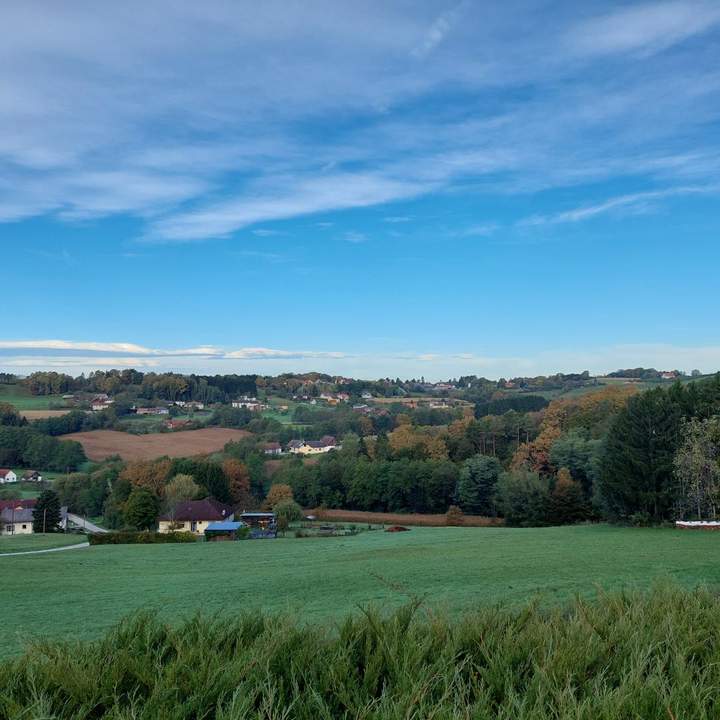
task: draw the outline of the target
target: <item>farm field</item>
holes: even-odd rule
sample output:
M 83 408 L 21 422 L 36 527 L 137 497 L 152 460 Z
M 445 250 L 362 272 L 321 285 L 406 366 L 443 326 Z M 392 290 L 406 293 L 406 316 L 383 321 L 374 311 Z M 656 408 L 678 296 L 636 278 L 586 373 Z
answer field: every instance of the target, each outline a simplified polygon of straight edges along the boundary
M 167 433 L 154 433 L 139 435 L 110 430 L 99 430 L 63 435 L 63 440 L 74 440 L 81 443 L 89 459 L 99 461 L 113 455 L 118 455 L 125 460 L 145 460 L 162 456 L 181 457 L 211 453 L 222 449 L 226 443 L 236 441 L 248 436 L 249 432 L 242 430 L 222 428 L 204 428 L 204 429 Z
M 363 524 L 383 524 L 390 525 L 395 524 L 408 526 L 447 527 L 445 514 L 423 514 L 368 512 L 337 509 L 318 509 L 308 511 L 319 519 L 334 522 L 339 522 Z M 487 527 L 503 525 L 503 520 L 478 516 L 464 515 L 462 524 L 468 527 Z
M 47 534 L 35 534 L 8 536 L 4 535 L 0 536 L 0 555 L 16 552 L 40 550 L 60 547 L 77 544 L 85 541 L 85 536 L 76 534 L 49 533 Z
M 36 412 L 41 411 L 48 411 L 51 404 L 66 404 L 61 395 L 47 396 L 33 396 L 25 387 L 15 384 L 10 385 L 0 384 L 0 402 L 8 403 L 16 407 L 19 412 L 30 411 Z M 36 419 L 40 416 L 36 416 L 32 419 Z M 46 414 L 41 417 L 48 417 Z
M 593 598 L 600 589 L 647 588 L 659 579 L 672 578 L 683 587 L 720 583 L 720 549 L 717 534 L 654 529 L 636 529 L 586 525 L 536 529 L 478 528 L 414 528 L 408 533 L 369 532 L 350 537 L 162 545 L 100 546 L 65 553 L 5 558 L 0 598 L 5 626 L 22 630 L 6 632 L 0 655 L 20 652 L 24 632 L 52 638 L 88 639 L 98 637 L 122 617 L 140 608 L 157 610 L 163 618 L 178 620 L 199 611 L 207 614 L 261 608 L 269 612 L 290 611 L 303 620 L 336 619 L 369 604 L 398 607 L 417 595 L 434 607 L 454 612 L 489 604 L 519 605 L 536 596 L 545 605 L 565 603 L 577 595 Z M 28 593 L 28 587 L 43 587 L 43 593 Z
M 54 417 L 59 417 L 68 414 L 73 409 L 69 408 L 68 409 L 38 410 L 20 410 L 21 414 L 28 420 L 36 420 Z

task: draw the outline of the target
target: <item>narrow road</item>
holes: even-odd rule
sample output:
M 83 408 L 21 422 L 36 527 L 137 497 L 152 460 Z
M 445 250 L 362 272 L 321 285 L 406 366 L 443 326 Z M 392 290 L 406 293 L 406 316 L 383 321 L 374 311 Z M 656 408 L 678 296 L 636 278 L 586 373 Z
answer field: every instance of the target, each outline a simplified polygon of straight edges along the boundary
M 81 516 L 67 512 L 67 519 L 79 528 L 84 529 L 89 532 L 102 534 L 108 532 L 108 530 L 94 524 Z
M 88 541 L 71 545 L 45 549 L 26 551 L 22 551 L 6 553 L 0 553 L 0 558 L 12 556 L 38 554 L 54 552 L 85 548 L 90 546 Z

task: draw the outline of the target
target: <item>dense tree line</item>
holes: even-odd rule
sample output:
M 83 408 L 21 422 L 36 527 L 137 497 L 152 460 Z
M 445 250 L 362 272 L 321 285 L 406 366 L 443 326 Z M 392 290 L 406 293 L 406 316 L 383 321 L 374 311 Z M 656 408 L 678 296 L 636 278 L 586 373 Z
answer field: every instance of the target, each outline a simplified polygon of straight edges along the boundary
M 79 443 L 72 441 L 62 441 L 39 432 L 34 428 L 26 426 L 0 426 L 0 467 L 22 467 L 55 471 L 75 470 L 87 460 L 82 447 Z
M 712 378 L 684 385 L 676 383 L 668 389 L 656 388 L 632 397 L 618 415 L 608 433 L 600 464 L 599 499 L 603 510 L 609 518 L 618 520 L 645 519 L 650 522 L 659 522 L 681 516 L 688 513 L 689 489 L 682 481 L 682 464 L 679 473 L 676 460 L 686 435 L 683 431 L 688 420 L 707 421 L 720 414 L 720 375 Z M 708 453 L 712 451 L 714 443 L 706 444 Z
M 512 395 L 514 396 L 504 397 L 476 403 L 475 410 L 475 418 L 481 418 L 488 415 L 502 415 L 511 410 L 522 413 L 542 410 L 549 405 L 549 401 L 543 397 L 538 395 Z

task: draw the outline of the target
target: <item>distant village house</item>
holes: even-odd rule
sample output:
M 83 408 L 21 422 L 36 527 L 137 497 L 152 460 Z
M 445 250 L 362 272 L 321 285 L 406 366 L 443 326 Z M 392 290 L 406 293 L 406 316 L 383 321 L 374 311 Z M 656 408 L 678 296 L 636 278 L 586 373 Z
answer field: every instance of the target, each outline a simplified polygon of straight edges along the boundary
M 326 453 L 333 450 L 342 448 L 337 442 L 334 436 L 327 435 L 316 441 L 312 440 L 308 441 L 302 440 L 293 440 L 288 443 L 287 448 L 290 453 L 305 455 L 310 455 Z
M 212 498 L 206 498 L 201 500 L 181 502 L 172 511 L 159 517 L 159 533 L 167 533 L 177 531 L 188 531 L 199 535 L 203 534 L 206 528 L 212 523 L 234 520 L 234 512 L 231 507 Z
M 165 415 L 169 414 L 169 409 L 166 407 L 157 406 L 159 407 L 140 407 L 136 408 L 136 415 Z
M 11 483 L 17 482 L 17 474 L 10 469 L 6 468 L 0 468 L 0 484 Z
M 266 443 L 263 447 L 264 454 L 269 455 L 278 455 L 282 454 L 282 447 L 280 443 L 276 442 L 269 442 L 271 443 Z

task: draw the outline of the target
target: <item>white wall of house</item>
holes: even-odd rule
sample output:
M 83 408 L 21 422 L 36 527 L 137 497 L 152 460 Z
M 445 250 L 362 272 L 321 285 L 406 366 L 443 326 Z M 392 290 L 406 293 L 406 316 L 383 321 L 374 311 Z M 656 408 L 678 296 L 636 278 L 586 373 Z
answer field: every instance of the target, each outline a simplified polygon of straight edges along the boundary
M 11 483 L 17 482 L 17 476 L 15 472 L 11 470 L 5 475 L 0 478 L 0 484 Z
M 19 535 L 32 534 L 33 530 L 32 522 L 18 522 L 12 523 L 4 521 L 0 527 L 3 535 Z

